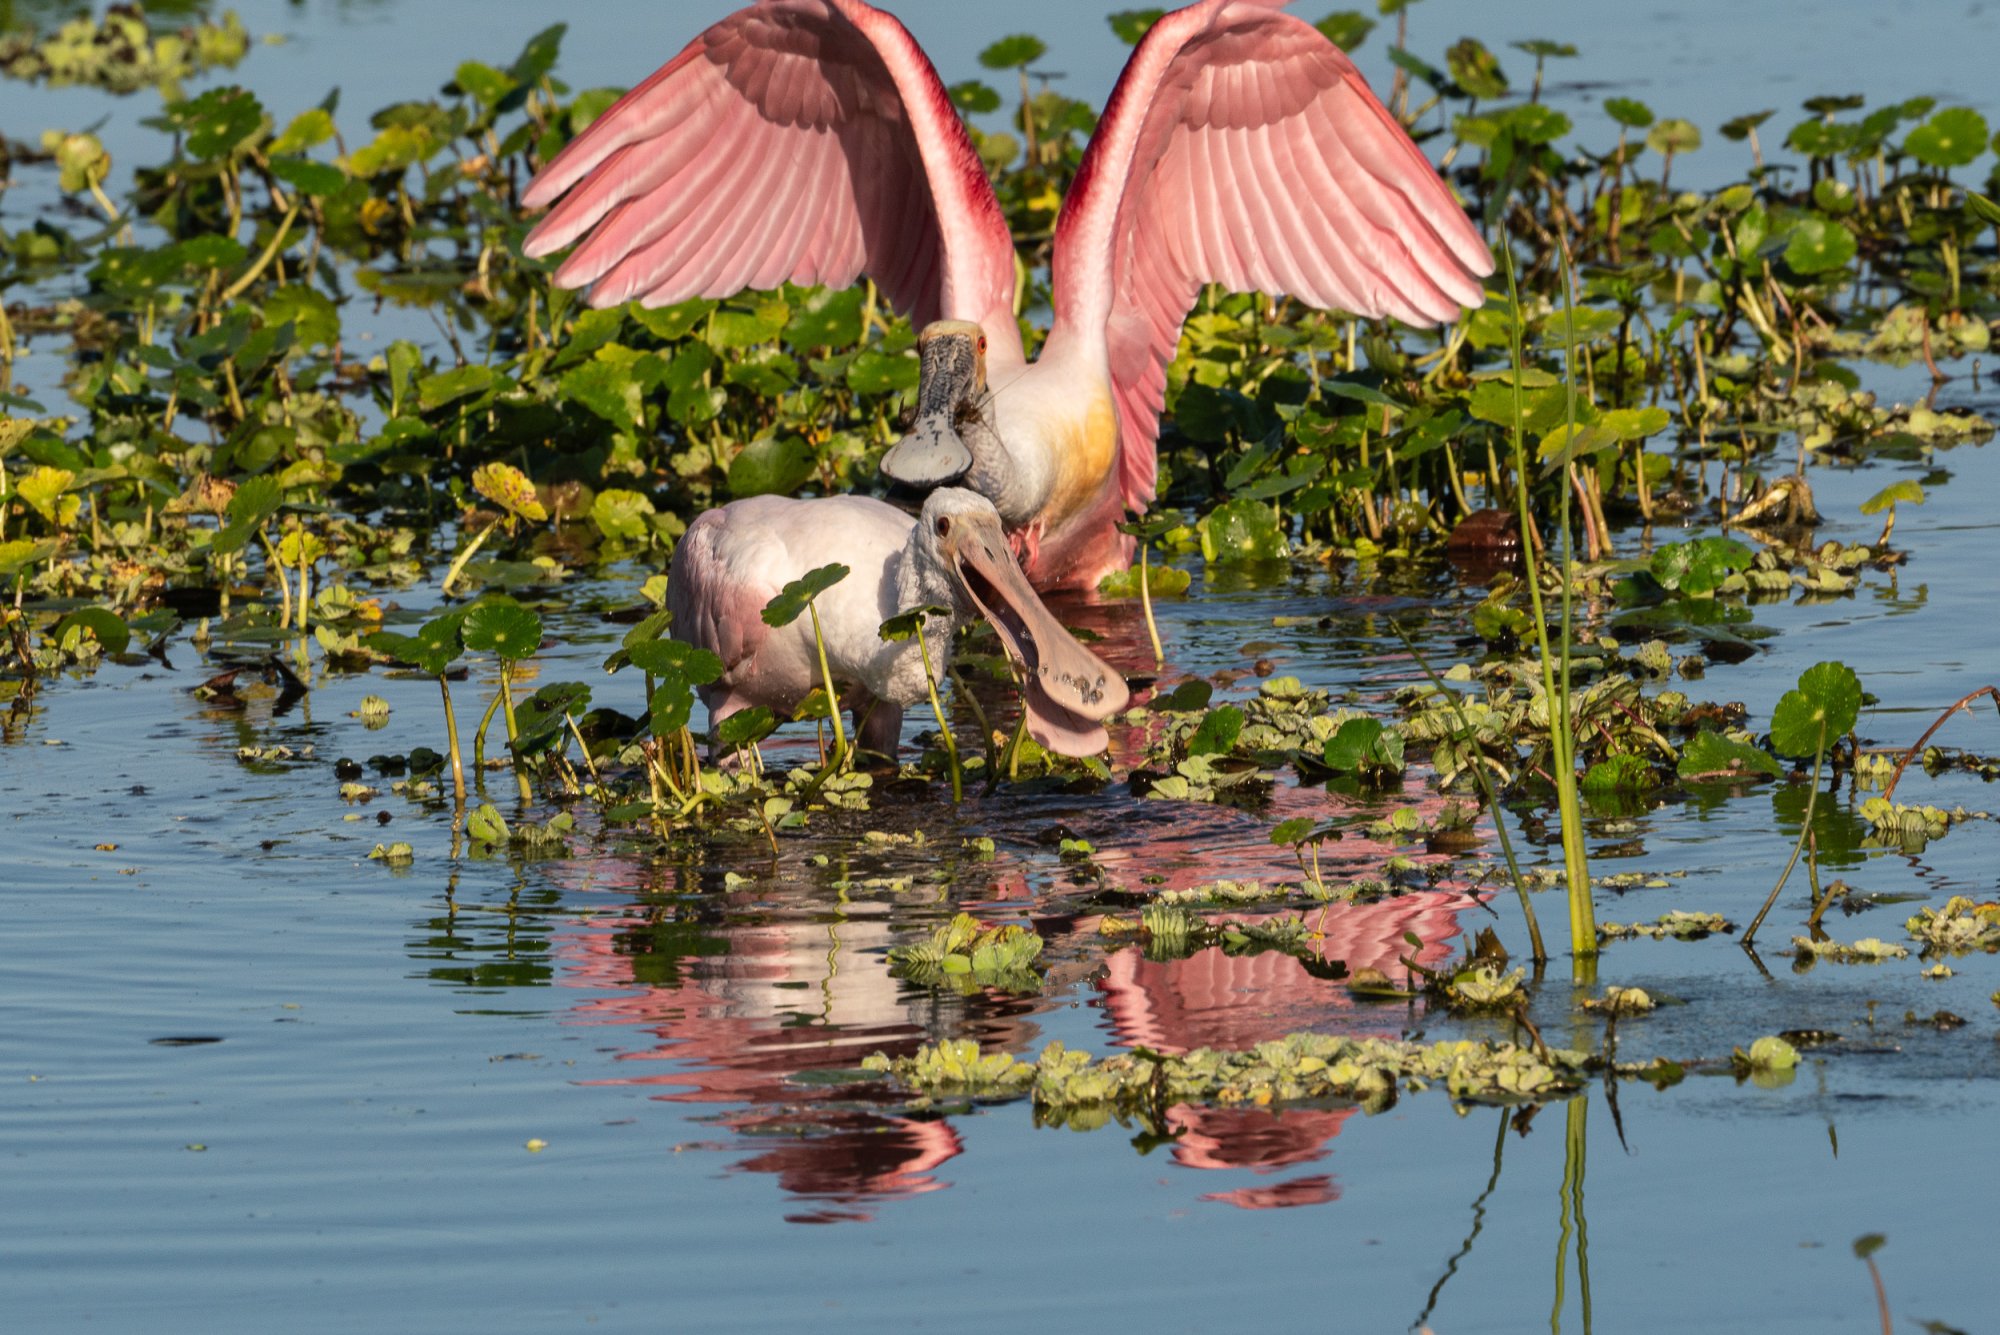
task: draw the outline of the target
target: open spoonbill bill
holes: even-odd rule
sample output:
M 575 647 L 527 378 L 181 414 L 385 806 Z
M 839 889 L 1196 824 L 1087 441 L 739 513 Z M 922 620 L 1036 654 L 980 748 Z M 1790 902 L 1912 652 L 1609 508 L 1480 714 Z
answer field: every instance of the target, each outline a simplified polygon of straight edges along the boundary
M 917 517 L 874 498 L 851 496 L 799 499 L 759 495 L 699 515 L 673 553 L 667 593 L 674 637 L 718 655 L 726 669 L 717 682 L 699 689 L 713 725 L 742 709 L 758 704 L 788 716 L 821 682 L 811 619 L 771 628 L 760 617 L 764 607 L 786 584 L 835 559 L 851 568 L 848 577 L 818 596 L 816 603 L 828 664 L 855 716 L 859 744 L 892 757 L 897 751 L 904 708 L 928 697 L 921 647 L 912 639 L 892 643 L 879 636 L 881 623 L 908 610 L 934 605 L 951 610 L 925 622 L 932 668 L 942 679 L 958 625 L 966 616 L 981 615 L 993 625 L 1023 681 L 1028 731 L 1046 749 L 1073 756 L 1096 755 L 1109 743 L 1100 721 L 1125 708 L 1130 696 L 1121 675 L 1065 632 L 1033 591 L 1011 552 L 997 510 L 983 497 L 958 487 L 932 490 Z
M 1182 323 L 1205 283 L 1295 296 L 1316 306 L 1421 325 L 1447 321 L 1480 302 L 1493 259 L 1450 191 L 1338 47 L 1275 0 L 1206 0 L 1164 15 L 1137 46 L 1115 88 L 1058 216 L 1052 260 L 1053 326 L 1036 362 L 1026 362 L 1015 310 L 1015 248 L 991 185 L 933 66 L 898 19 L 859 0 L 763 0 L 718 22 L 594 122 L 534 178 L 523 203 L 551 209 L 527 239 L 526 254 L 543 257 L 580 241 L 554 276 L 601 306 L 637 299 L 659 305 L 785 283 L 847 285 L 864 273 L 921 327 L 941 318 L 970 324 L 992 385 L 989 419 L 1005 449 L 995 500 L 1037 587 L 1085 587 L 1129 559 L 1130 543 L 1114 525 L 1154 497 L 1158 419 Z M 884 473 L 926 487 L 966 476 L 975 460 L 944 431 L 923 429 L 888 454 Z

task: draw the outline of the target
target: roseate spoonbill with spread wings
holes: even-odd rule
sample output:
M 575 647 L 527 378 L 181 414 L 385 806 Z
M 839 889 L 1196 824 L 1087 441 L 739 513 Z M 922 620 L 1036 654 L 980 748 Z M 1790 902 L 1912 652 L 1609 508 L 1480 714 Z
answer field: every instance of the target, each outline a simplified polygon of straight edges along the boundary
M 833 678 L 849 687 L 860 745 L 894 756 L 904 708 L 928 697 L 922 650 L 914 640 L 887 642 L 878 634 L 881 623 L 907 610 L 933 605 L 951 609 L 948 616 L 928 618 L 925 630 L 933 671 L 943 676 L 958 623 L 969 614 L 983 616 L 994 626 L 1023 680 L 1028 732 L 1047 749 L 1074 756 L 1096 755 L 1109 744 L 1100 722 L 1125 707 L 1130 695 L 1120 675 L 1069 635 L 1036 596 L 1010 550 L 998 513 L 987 499 L 961 488 L 939 488 L 929 493 L 917 518 L 880 500 L 852 495 L 803 500 L 766 495 L 733 502 L 698 516 L 674 552 L 667 591 L 674 637 L 716 654 L 726 667 L 718 682 L 700 688 L 712 725 L 753 704 L 789 714 L 820 683 L 817 648 L 808 618 L 774 629 L 761 619 L 762 608 L 789 582 L 834 559 L 850 567 L 850 576 L 817 597 L 819 621 Z
M 523 203 L 554 207 L 529 236 L 525 253 L 542 257 L 582 240 L 555 275 L 602 306 L 634 299 L 661 305 L 785 283 L 846 285 L 863 273 L 921 327 L 941 317 L 979 325 L 994 388 L 989 417 L 1005 447 L 1009 484 L 997 496 L 1029 575 L 1039 587 L 1082 587 L 1129 559 L 1130 541 L 1114 528 L 1126 508 L 1143 509 L 1154 496 L 1158 420 L 1181 326 L 1205 282 L 1297 297 L 1316 306 L 1433 325 L 1481 302 L 1492 256 L 1439 176 L 1338 48 L 1276 0 L 1206 0 L 1169 13 L 1152 26 L 1126 65 L 1058 216 L 1053 255 L 1054 323 L 1037 361 L 1027 364 L 1015 314 L 1015 250 L 995 194 L 935 69 L 899 20 L 859 0 L 762 0 L 714 25 L 592 124 L 533 180 Z M 966 473 L 975 462 L 938 431 L 919 432 L 884 461 L 891 478 L 929 485 Z

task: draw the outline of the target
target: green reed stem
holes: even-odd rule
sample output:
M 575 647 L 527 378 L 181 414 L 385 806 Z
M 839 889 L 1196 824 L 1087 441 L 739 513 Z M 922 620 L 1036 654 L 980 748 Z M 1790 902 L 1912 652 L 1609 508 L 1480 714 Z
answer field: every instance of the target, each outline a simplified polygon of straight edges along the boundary
M 1743 936 L 1741 944 L 1747 948 L 1753 943 L 1756 933 L 1772 908 L 1794 869 L 1810 835 L 1821 782 L 1826 751 L 1825 720 L 1821 719 L 1814 768 L 1811 780 L 1811 786 L 1798 840 L 1780 877 Z M 1817 922 L 1817 910 L 1813 918 Z
M 518 750 L 518 730 L 511 688 L 511 672 L 512 664 L 509 660 L 501 659 L 500 696 L 503 704 L 511 761 L 517 782 L 520 799 L 525 803 L 532 800 L 532 794 L 525 770 L 523 758 Z
M 1563 589 L 1559 683 L 1549 643 L 1547 619 L 1539 585 L 1539 571 L 1531 559 L 1527 581 L 1532 606 L 1542 682 L 1550 720 L 1551 767 L 1557 794 L 1568 896 L 1572 955 L 1581 961 L 1596 956 L 1598 944 L 1575 773 L 1574 739 L 1569 704 L 1573 610 L 1571 586 L 1570 498 L 1567 486 L 1562 486 L 1559 523 L 1561 538 L 1559 574 Z M 1532 519 L 1529 496 L 1530 474 L 1523 429 L 1523 326 L 1510 239 L 1503 231 L 1502 253 L 1511 305 L 1510 338 L 1513 361 L 1514 414 L 1511 432 L 1518 515 L 1524 541 L 1532 553 Z M 1575 430 L 1575 362 L 1572 338 L 1565 362 L 1566 409 L 1571 437 Z M 1565 250 L 1565 307 L 1573 324 L 1573 305 Z
M 812 622 L 816 648 L 836 739 L 835 754 L 827 767 L 836 773 L 844 764 L 848 755 L 846 736 L 840 703 L 831 673 L 820 620 L 817 614 L 816 600 L 808 598 L 807 609 Z
M 941 742 L 949 760 L 953 800 L 955 805 L 963 801 L 963 776 L 957 745 L 941 702 L 920 616 L 915 629 L 930 702 L 939 730 Z
M 1156 622 L 1150 595 L 1149 551 L 1150 543 L 1142 537 L 1139 544 L 1140 566 L 1140 591 L 1143 610 L 1157 669 L 1164 667 L 1164 653 Z
M 1461 736 L 1475 751 L 1470 767 L 1483 798 L 1492 812 L 1495 830 L 1507 866 L 1522 907 L 1531 940 L 1533 962 L 1539 965 L 1545 964 L 1548 957 L 1528 888 L 1505 827 L 1503 813 L 1497 794 L 1484 770 L 1484 756 L 1478 752 L 1475 732 L 1464 713 L 1460 699 L 1431 667 L 1403 628 L 1392 623 L 1393 628 L 1434 688 L 1446 702 L 1459 726 Z
M 466 800 L 466 787 L 458 727 L 452 702 L 447 678 L 440 673 L 438 679 L 441 690 L 456 803 L 462 809 Z

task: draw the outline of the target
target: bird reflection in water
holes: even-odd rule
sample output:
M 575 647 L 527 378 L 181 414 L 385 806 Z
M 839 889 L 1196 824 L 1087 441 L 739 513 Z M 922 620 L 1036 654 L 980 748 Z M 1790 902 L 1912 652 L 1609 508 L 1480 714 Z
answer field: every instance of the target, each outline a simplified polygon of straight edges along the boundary
M 1400 1032 L 1405 1011 L 1358 1006 L 1344 986 L 1279 953 L 1235 957 L 1213 948 L 1181 960 L 1149 960 L 1137 946 L 1102 954 L 1094 914 L 1041 913 L 1024 871 L 1002 863 L 970 911 L 993 918 L 1025 913 L 1048 940 L 1049 984 L 1039 996 L 957 995 L 910 987 L 888 974 L 886 949 L 940 920 L 936 888 L 842 892 L 804 876 L 791 884 L 702 896 L 700 926 L 636 915 L 595 917 L 556 934 L 561 985 L 601 991 L 571 1010 L 571 1021 L 646 1030 L 657 1042 L 618 1055 L 634 1072 L 599 1084 L 643 1088 L 665 1103 L 718 1105 L 712 1123 L 733 1138 L 698 1145 L 743 1154 L 732 1171 L 770 1173 L 801 1208 L 787 1218 L 814 1223 L 868 1220 L 882 1202 L 949 1186 L 938 1170 L 965 1147 L 949 1120 L 912 1114 L 884 1088 L 803 1074 L 850 1070 L 875 1051 L 907 1056 L 925 1043 L 952 1036 L 1024 1054 L 1046 1041 L 1040 1017 L 1094 987 L 1114 1043 L 1175 1052 L 1206 1046 L 1243 1047 L 1299 1029 L 1390 1035 Z M 1180 1106 L 1167 1112 L 1173 1162 L 1185 1168 L 1276 1174 L 1323 1160 L 1352 1108 L 1250 1109 Z M 1427 943 L 1413 958 L 1429 966 L 1448 956 L 1459 915 L 1481 899 L 1462 890 L 1411 891 L 1377 903 L 1331 905 L 1319 949 L 1325 959 L 1402 978 L 1409 931 Z M 1170 868 L 1175 885 L 1225 877 L 1282 879 L 1277 849 L 1210 840 L 1211 862 L 1191 869 L 1186 852 L 1203 834 L 1182 828 L 1149 859 L 1150 843 L 1124 847 L 1116 863 L 1121 882 Z M 1249 1209 L 1324 1203 L 1340 1196 L 1333 1176 L 1317 1173 L 1203 1196 Z M 599 862 L 589 889 L 673 901 L 680 872 L 628 862 Z M 1341 852 L 1379 863 L 1387 851 L 1350 838 Z M 1181 820 L 1227 822 L 1234 813 L 1204 809 Z

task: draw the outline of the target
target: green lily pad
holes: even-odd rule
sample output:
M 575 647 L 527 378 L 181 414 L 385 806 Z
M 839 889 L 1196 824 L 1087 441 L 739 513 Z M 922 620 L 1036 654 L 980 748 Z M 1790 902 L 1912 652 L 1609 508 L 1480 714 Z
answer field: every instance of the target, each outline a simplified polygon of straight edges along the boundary
M 539 649 L 543 632 L 541 617 L 517 602 L 493 600 L 479 603 L 468 609 L 462 628 L 462 637 L 466 648 L 475 652 L 489 652 L 504 660 L 519 661 L 530 657 Z
M 720 678 L 726 668 L 722 660 L 710 651 L 671 639 L 656 639 L 632 645 L 626 652 L 629 662 L 643 672 L 656 678 L 677 681 L 689 686 L 710 684 Z
M 1024 33 L 1003 38 L 984 49 L 977 58 L 985 68 L 997 70 L 1023 68 L 1040 59 L 1047 51 L 1046 45 L 1038 38 Z
M 1781 764 L 1768 753 L 1757 747 L 1731 740 L 1716 733 L 1703 731 L 1683 747 L 1675 771 L 1683 781 L 1723 779 L 1727 780 L 1757 777 L 1778 777 L 1783 771 Z
M 86 632 L 100 644 L 106 653 L 114 655 L 125 652 L 131 642 L 131 632 L 125 621 L 115 613 L 105 608 L 87 607 L 70 612 L 60 619 L 48 633 L 52 641 L 60 645 L 71 631 L 79 629 Z
M 1243 711 L 1232 705 L 1222 705 L 1208 714 L 1187 744 L 1189 757 L 1209 755 L 1226 755 L 1232 751 L 1243 729 L 1245 718 Z
M 798 579 L 787 583 L 779 593 L 767 603 L 761 614 L 766 624 L 776 627 L 789 625 L 805 612 L 810 601 L 838 584 L 852 572 L 845 564 L 833 563 L 810 571 Z
M 1796 688 L 1784 694 L 1773 712 L 1771 732 L 1772 747 L 1781 753 L 1793 756 L 1810 756 L 1854 728 L 1862 700 L 1862 686 L 1852 670 L 1840 662 L 1822 662 L 1802 672 Z
M 1904 150 L 1926 166 L 1939 170 L 1969 165 L 1983 154 L 1987 148 L 1988 127 L 1984 117 L 1970 108 L 1951 108 L 1939 111 L 1909 133 L 1904 142 Z
M 1812 275 L 1834 270 L 1843 270 L 1855 257 L 1858 247 L 1853 235 L 1842 223 L 1818 218 L 1806 218 L 1794 229 L 1784 251 L 1784 262 L 1795 274 Z

